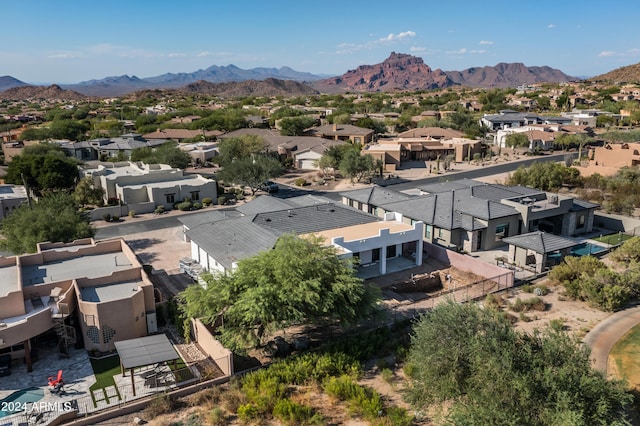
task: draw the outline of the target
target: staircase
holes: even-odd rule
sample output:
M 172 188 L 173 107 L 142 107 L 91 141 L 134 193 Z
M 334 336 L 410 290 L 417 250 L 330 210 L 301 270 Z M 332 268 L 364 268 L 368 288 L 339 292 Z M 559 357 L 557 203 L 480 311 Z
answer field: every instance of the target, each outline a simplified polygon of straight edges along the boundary
M 76 343 L 76 331 L 74 327 L 65 324 L 65 319 L 70 315 L 68 304 L 64 303 L 58 303 L 59 312 L 56 314 L 52 314 L 53 326 L 54 330 L 59 338 L 59 348 L 61 356 L 69 357 L 69 347 Z

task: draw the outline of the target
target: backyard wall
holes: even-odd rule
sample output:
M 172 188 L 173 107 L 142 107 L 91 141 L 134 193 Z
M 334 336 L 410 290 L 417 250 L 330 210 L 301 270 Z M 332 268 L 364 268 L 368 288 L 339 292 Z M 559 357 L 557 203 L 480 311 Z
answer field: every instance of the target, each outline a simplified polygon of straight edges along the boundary
M 211 357 L 226 376 L 230 376 L 234 373 L 233 362 L 233 353 L 227 349 L 214 337 L 206 326 L 198 319 L 192 319 L 192 331 L 194 335 L 194 339 L 206 354 Z
M 635 233 L 634 235 L 640 235 L 640 229 L 636 229 L 640 227 L 640 219 L 619 215 L 606 213 L 597 211 L 594 216 L 594 227 L 603 228 L 618 232 Z
M 461 254 L 436 245 L 425 242 L 424 247 L 425 259 L 429 257 L 454 267 L 462 271 L 472 273 L 483 277 L 487 279 L 491 279 L 497 277 L 501 277 L 501 285 L 505 283 L 507 287 L 513 286 L 514 282 L 514 272 L 508 269 L 503 268 L 466 255 Z

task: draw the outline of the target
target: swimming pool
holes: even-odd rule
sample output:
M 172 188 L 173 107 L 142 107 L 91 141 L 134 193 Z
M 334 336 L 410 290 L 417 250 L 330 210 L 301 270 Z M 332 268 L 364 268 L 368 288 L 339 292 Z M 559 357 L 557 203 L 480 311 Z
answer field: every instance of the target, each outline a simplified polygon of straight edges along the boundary
M 44 397 L 44 390 L 37 387 L 31 387 L 14 392 L 5 398 L 0 400 L 0 418 L 8 416 L 31 408 L 31 403 L 38 401 Z
M 572 248 L 571 251 L 571 255 L 576 256 L 581 256 L 590 255 L 602 252 L 607 250 L 607 247 L 599 245 L 586 242 Z

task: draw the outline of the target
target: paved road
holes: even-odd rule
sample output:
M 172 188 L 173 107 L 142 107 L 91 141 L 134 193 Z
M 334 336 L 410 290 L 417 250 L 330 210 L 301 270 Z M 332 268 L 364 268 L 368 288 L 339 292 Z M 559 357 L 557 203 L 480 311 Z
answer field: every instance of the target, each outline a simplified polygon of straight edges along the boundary
M 577 151 L 573 153 L 569 152 L 541 157 L 533 157 L 525 160 L 508 162 L 485 167 L 479 167 L 472 170 L 436 176 L 414 180 L 407 180 L 403 182 L 386 185 L 380 185 L 399 191 L 415 188 L 423 185 L 440 182 L 443 180 L 449 180 L 472 179 L 487 176 L 515 171 L 519 166 L 528 166 L 536 162 L 547 162 L 551 161 L 556 162 L 564 160 L 565 156 L 569 155 L 576 159 L 578 155 Z
M 632 328 L 636 325 L 640 323 L 640 305 L 614 313 L 600 322 L 585 336 L 584 341 L 591 349 L 591 357 L 594 368 L 606 374 L 607 373 L 609 353 L 617 342 Z

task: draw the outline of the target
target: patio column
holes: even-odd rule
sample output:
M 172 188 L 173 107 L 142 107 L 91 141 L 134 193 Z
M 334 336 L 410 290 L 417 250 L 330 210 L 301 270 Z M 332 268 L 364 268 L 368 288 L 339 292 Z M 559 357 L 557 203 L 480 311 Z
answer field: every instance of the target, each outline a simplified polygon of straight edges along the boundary
M 28 339 L 23 342 L 24 346 L 25 356 L 25 361 L 27 368 L 27 372 L 30 372 L 28 373 L 33 372 L 31 355 L 30 340 Z
M 131 378 L 131 382 L 132 386 L 133 396 L 136 396 L 136 392 L 134 378 L 134 368 L 131 368 L 130 370 Z
M 387 251 L 387 246 L 382 246 L 380 250 L 381 251 L 380 256 L 380 264 L 379 271 L 381 275 L 385 275 L 386 273 Z
M 416 245 L 416 251 L 415 255 L 416 265 L 418 266 L 422 265 L 423 261 L 423 250 L 424 242 L 422 238 L 421 238 L 417 240 Z

